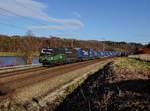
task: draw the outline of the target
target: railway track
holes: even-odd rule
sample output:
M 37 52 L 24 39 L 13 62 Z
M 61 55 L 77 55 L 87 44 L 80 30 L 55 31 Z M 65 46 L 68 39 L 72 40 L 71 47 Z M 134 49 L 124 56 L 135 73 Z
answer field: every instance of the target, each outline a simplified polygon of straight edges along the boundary
M 10 71 L 6 72 L 8 71 L 1 73 L 0 74 L 0 78 L 8 77 L 11 76 L 20 75 L 26 73 L 32 72 L 45 69 L 44 67 L 33 67 L 35 68 L 26 69 L 16 70 Z
M 41 65 L 20 65 L 22 66 L 18 66 L 8 67 L 0 68 L 0 75 L 6 73 L 15 72 L 25 70 L 36 68 L 41 67 Z
M 104 59 L 99 59 L 88 61 L 80 62 L 71 64 L 61 65 L 63 66 L 50 67 L 52 68 L 43 67 L 35 69 L 23 71 L 11 72 L 0 75 L 0 92 L 4 92 L 6 94 L 13 91 L 14 90 L 30 85 L 35 84 L 38 82 L 43 81 L 47 79 L 53 78 L 53 77 L 61 75 L 78 69 L 81 68 L 85 67 L 92 64 L 96 63 L 103 60 L 107 59 L 109 58 L 102 58 Z

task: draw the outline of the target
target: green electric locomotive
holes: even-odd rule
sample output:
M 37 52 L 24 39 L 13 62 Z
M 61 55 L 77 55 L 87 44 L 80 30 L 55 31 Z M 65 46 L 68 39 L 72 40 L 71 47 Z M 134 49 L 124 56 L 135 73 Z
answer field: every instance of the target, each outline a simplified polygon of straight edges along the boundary
M 56 64 L 60 63 L 64 63 L 65 59 L 65 53 L 64 55 L 63 50 L 59 49 L 49 48 L 43 48 L 41 51 L 39 58 L 39 62 L 43 64 L 44 65 L 48 65 L 55 64 L 58 63 Z
M 43 66 L 50 65 L 62 64 L 67 63 L 71 63 L 77 61 L 77 59 L 76 54 L 77 56 L 75 49 L 67 48 L 43 48 L 40 53 L 39 60 L 39 62 L 43 64 Z

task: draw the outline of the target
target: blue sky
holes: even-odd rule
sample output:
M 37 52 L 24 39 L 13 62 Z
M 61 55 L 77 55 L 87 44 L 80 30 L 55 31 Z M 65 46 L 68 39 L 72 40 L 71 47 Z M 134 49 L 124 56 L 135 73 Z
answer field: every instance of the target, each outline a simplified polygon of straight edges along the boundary
M 24 35 L 27 30 L 32 30 L 35 35 L 40 36 L 45 36 L 54 35 L 63 37 L 67 38 L 71 38 L 87 40 L 107 40 L 118 41 L 135 42 L 146 43 L 150 42 L 150 0 L 0 0 L 0 34 L 14 35 L 16 34 L 20 35 Z

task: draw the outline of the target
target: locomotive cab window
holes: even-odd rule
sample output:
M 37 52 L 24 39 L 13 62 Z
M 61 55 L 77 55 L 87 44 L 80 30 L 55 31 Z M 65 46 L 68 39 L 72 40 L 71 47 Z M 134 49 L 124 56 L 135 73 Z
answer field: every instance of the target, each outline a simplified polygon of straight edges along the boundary
M 41 54 L 49 54 L 49 55 L 53 53 L 53 50 L 51 49 L 42 49 Z

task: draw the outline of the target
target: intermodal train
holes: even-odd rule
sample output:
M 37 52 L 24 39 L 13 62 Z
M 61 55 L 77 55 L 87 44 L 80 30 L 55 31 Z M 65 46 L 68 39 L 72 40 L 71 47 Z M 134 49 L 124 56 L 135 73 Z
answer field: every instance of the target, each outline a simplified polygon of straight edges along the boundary
M 103 57 L 108 57 L 123 56 L 127 56 L 127 52 L 113 51 L 96 51 L 91 48 L 87 49 L 79 48 L 42 48 L 41 53 L 40 51 L 39 62 L 43 64 L 43 66 L 49 65 L 60 64 L 72 63 L 82 61 L 90 60 Z

